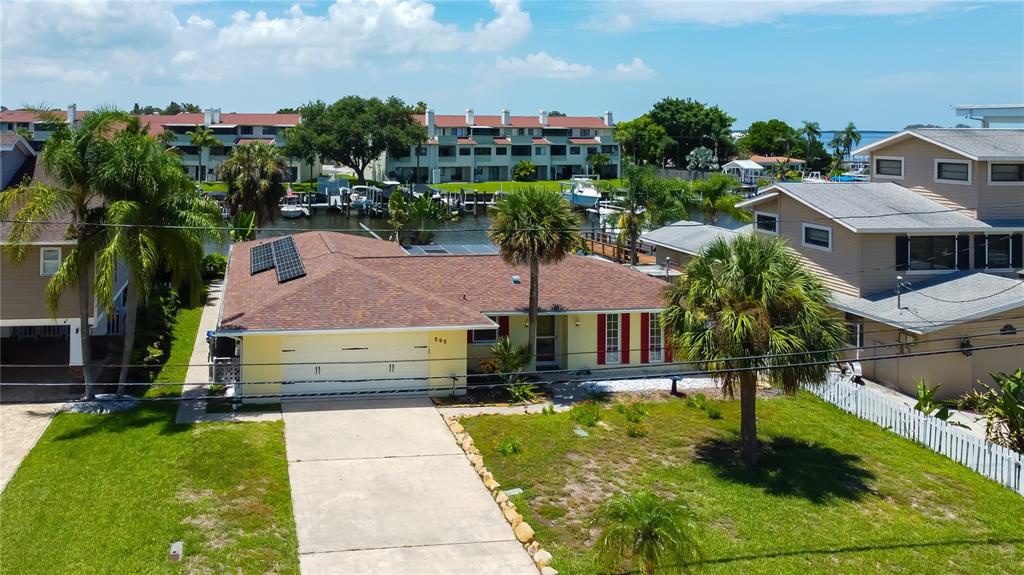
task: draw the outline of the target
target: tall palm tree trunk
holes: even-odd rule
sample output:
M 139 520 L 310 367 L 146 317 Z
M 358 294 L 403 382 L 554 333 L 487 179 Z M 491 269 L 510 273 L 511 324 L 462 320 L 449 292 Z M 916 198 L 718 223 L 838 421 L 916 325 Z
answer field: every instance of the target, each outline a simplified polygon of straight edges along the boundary
M 631 265 L 635 266 L 639 266 L 638 241 L 639 231 L 635 223 L 636 215 L 634 212 L 629 231 L 630 253 Z
M 539 285 L 539 278 L 540 262 L 539 258 L 533 257 L 530 262 L 530 280 L 528 341 L 530 356 L 529 354 L 531 368 L 536 370 L 536 347 L 538 327 Z
M 126 289 L 126 314 L 124 328 L 123 346 L 117 391 L 118 397 L 122 397 L 125 392 L 134 344 L 136 327 L 138 303 L 138 293 L 133 279 L 129 276 Z
M 78 274 L 79 317 L 80 321 L 79 335 L 81 342 L 82 368 L 83 380 L 87 399 L 94 399 L 95 395 L 94 383 L 89 364 L 91 357 L 91 344 L 89 322 L 89 313 L 91 296 L 89 267 L 87 263 L 80 266 Z M 79 245 L 84 239 L 84 231 L 79 231 Z
M 740 449 L 740 460 L 747 465 L 753 466 L 757 464 L 758 450 L 756 415 L 756 394 L 757 390 L 756 383 L 757 377 L 755 371 L 741 371 L 739 375 L 740 381 L 740 398 L 741 414 L 740 437 L 741 444 Z

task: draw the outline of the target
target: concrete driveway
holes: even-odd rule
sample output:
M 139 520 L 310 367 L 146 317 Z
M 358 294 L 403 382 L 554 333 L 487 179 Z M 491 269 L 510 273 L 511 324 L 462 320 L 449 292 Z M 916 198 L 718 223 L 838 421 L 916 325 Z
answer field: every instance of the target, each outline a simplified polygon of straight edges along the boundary
M 535 567 L 433 406 L 427 398 L 392 398 L 377 400 L 289 402 L 283 404 L 290 483 L 298 535 L 301 571 L 307 575 L 487 573 L 491 574 L 536 575 Z
M 24 459 L 46 429 L 59 405 L 48 404 L 0 404 L 0 493 L 4 489 Z

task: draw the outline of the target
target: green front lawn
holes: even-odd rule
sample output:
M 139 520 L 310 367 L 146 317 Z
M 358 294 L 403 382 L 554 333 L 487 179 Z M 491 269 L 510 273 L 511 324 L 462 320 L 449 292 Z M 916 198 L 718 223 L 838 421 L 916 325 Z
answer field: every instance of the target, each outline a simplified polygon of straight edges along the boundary
M 610 494 L 645 487 L 692 504 L 700 520 L 705 560 L 691 568 L 697 573 L 786 575 L 865 573 L 936 574 L 1019 574 L 1024 563 L 1024 498 L 927 449 L 838 410 L 806 393 L 796 397 L 758 400 L 760 436 L 763 445 L 760 467 L 750 471 L 736 464 L 739 411 L 738 401 L 721 402 L 722 419 L 710 419 L 706 412 L 676 399 L 649 404 L 650 414 L 644 420 L 647 437 L 627 437 L 624 416 L 611 408 L 602 410 L 603 424 L 588 429 L 590 437 L 578 437 L 569 413 L 550 415 L 481 416 L 461 420 L 483 453 L 486 465 L 505 488 L 520 487 L 526 491 L 513 499 L 537 533 L 538 540 L 555 555 L 554 567 L 564 575 L 595 573 L 591 520 L 593 512 Z M 515 437 L 524 446 L 521 454 L 501 456 L 495 445 L 505 437 Z
M 102 416 L 64 413 L 57 416 L 0 497 L 0 574 L 188 573 L 298 573 L 297 543 L 292 515 L 282 421 L 265 423 L 174 425 L 176 403 L 160 404 L 124 413 Z M 171 564 L 167 558 L 171 543 L 184 540 L 185 561 Z

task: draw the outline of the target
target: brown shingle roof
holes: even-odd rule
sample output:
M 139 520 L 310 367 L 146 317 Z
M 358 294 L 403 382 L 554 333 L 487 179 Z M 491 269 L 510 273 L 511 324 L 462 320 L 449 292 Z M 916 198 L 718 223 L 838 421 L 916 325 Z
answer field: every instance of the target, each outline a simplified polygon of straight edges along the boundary
M 14 176 L 6 189 L 10 189 L 25 183 L 28 179 L 51 186 L 58 186 L 59 182 L 47 173 L 39 156 L 33 156 L 26 159 L 18 173 Z M 67 232 L 70 219 L 70 215 L 58 216 L 54 217 L 64 223 L 58 222 L 40 225 L 38 234 L 33 241 L 39 243 L 56 243 L 68 241 Z M 0 222 L 0 242 L 6 242 L 13 224 L 9 222 Z M 14 206 L 9 215 L 9 219 L 15 219 L 21 206 Z M 102 200 L 95 198 L 91 205 L 97 205 Z
M 529 269 L 508 265 L 498 256 L 410 256 L 396 244 L 337 232 L 308 232 L 293 235 L 307 275 L 278 285 L 274 270 L 250 275 L 250 248 L 266 239 L 234 245 L 231 252 L 220 328 L 226 330 L 324 330 L 491 326 L 485 313 L 525 313 L 529 297 Z M 542 266 L 540 300 L 542 309 L 553 311 L 579 311 L 661 309 L 664 282 L 615 264 L 583 256 L 570 256 L 558 264 Z M 597 290 L 597 285 L 617 285 L 615 290 Z M 513 284 L 512 275 L 520 275 L 521 284 Z

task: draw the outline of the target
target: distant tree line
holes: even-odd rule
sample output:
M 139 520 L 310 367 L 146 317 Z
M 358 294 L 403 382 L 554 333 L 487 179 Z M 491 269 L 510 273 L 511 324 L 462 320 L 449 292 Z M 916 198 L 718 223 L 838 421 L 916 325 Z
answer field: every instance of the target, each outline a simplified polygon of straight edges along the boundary
M 149 105 L 141 107 L 139 103 L 135 103 L 130 114 L 137 115 L 173 115 L 183 113 L 199 113 L 202 111 L 199 105 L 187 102 L 178 103 L 172 100 L 167 107 L 163 108 Z

